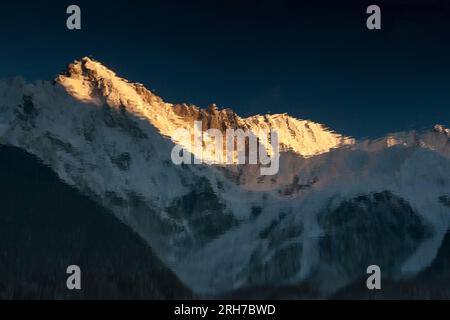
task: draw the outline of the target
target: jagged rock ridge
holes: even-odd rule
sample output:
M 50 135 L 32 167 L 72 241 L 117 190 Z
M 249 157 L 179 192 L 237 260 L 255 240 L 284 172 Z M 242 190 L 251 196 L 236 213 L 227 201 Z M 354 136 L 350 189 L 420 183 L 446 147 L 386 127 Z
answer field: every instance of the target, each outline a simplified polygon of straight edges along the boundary
M 330 132 L 321 125 L 294 119 L 286 115 L 260 116 L 241 118 L 229 110 L 203 109 L 186 105 L 173 105 L 165 102 L 139 84 L 134 84 L 120 78 L 98 62 L 86 58 L 71 64 L 66 74 L 59 76 L 55 84 L 44 81 L 29 83 L 17 78 L 0 82 L 0 143 L 17 146 L 39 157 L 56 172 L 61 179 L 107 208 L 143 238 L 170 269 L 195 292 L 210 295 L 251 287 L 301 284 L 316 279 L 328 279 L 328 285 L 316 282 L 316 288 L 322 295 L 328 295 L 351 282 L 355 266 L 352 259 L 362 247 L 350 245 L 342 257 L 324 253 L 322 239 L 333 239 L 338 244 L 352 243 L 352 227 L 334 220 L 333 216 L 351 217 L 351 212 L 343 214 L 357 202 L 359 215 L 372 217 L 371 224 L 403 230 L 389 214 L 379 214 L 401 210 L 400 217 L 411 216 L 413 226 L 423 226 L 417 238 L 408 229 L 400 235 L 389 233 L 389 238 L 382 242 L 368 241 L 361 244 L 368 252 L 376 252 L 375 257 L 384 257 L 391 252 L 387 244 L 394 243 L 400 252 L 389 262 L 393 267 L 392 277 L 404 277 L 416 274 L 433 262 L 450 222 L 446 197 L 450 189 L 449 132 L 442 125 L 428 130 L 390 134 L 380 139 L 357 141 Z M 274 176 L 261 176 L 257 167 L 248 165 L 222 167 L 209 165 L 176 166 L 171 162 L 170 154 L 175 142 L 169 138 L 176 128 L 190 125 L 196 119 L 205 119 L 206 127 L 274 127 L 282 132 L 280 142 L 284 145 L 280 158 L 280 171 Z M 360 199 L 388 193 L 380 202 Z M 323 212 L 329 212 L 329 220 L 322 218 Z M 329 268 L 321 268 L 325 261 Z

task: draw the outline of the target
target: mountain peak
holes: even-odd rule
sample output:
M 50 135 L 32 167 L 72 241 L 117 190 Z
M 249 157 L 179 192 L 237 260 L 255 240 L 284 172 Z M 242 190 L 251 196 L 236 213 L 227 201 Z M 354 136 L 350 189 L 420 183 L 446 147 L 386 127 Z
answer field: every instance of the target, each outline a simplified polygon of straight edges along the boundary
M 290 116 L 286 113 L 270 115 L 257 115 L 246 118 L 242 118 L 230 109 L 220 109 L 214 103 L 205 110 L 192 105 L 167 103 L 140 84 L 131 82 L 118 76 L 112 71 L 99 62 L 88 57 L 84 57 L 68 65 L 66 72 L 57 77 L 56 82 L 63 86 L 68 93 L 79 101 L 100 106 L 106 104 L 114 108 L 124 108 L 127 112 L 147 121 L 159 130 L 162 135 L 172 138 L 175 131 L 180 128 L 186 129 L 193 132 L 195 121 L 203 121 L 203 130 L 214 128 L 224 131 L 228 129 L 241 129 L 251 131 L 255 133 L 262 129 L 267 131 L 274 130 L 278 133 L 281 151 L 290 150 L 300 155 L 307 157 L 323 153 L 340 146 L 355 143 L 352 138 L 340 135 L 317 123 L 307 120 L 300 120 Z M 188 144 L 188 141 L 174 141 L 183 145 Z
M 58 76 L 56 80 L 61 83 L 65 83 L 65 80 L 69 79 L 76 80 L 88 80 L 94 82 L 96 82 L 107 79 L 112 79 L 117 78 L 116 74 L 112 71 L 99 62 L 89 57 L 84 57 L 78 60 L 76 60 L 67 66 L 66 71 Z
M 434 127 L 434 131 L 438 132 L 439 133 L 445 134 L 450 137 L 450 129 L 445 127 L 445 126 L 440 124 L 436 124 Z
M 71 77 L 78 75 L 82 75 L 86 76 L 97 77 L 101 76 L 110 78 L 117 76 L 114 72 L 110 70 L 106 67 L 100 62 L 92 58 L 86 56 L 75 61 L 67 66 L 66 70 L 65 75 Z
M 112 93 L 116 87 L 124 87 L 124 85 L 128 84 L 126 80 L 118 77 L 114 72 L 107 68 L 99 62 L 89 57 L 84 57 L 68 65 L 66 71 L 56 78 L 56 82 L 63 86 L 69 94 L 84 103 L 91 103 L 96 105 L 100 105 L 104 103 L 106 98 Z M 123 95 L 123 92 L 117 92 L 118 94 Z

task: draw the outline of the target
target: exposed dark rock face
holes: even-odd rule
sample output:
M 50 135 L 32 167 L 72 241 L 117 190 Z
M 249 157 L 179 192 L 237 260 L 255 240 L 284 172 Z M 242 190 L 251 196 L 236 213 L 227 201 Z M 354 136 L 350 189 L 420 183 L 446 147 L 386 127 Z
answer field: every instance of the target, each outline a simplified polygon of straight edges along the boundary
M 446 195 L 443 195 L 439 197 L 439 201 L 444 205 L 448 207 L 450 207 L 450 196 Z
M 192 298 L 191 292 L 183 286 L 177 278 L 153 253 L 151 249 L 138 236 L 106 210 L 87 197 L 60 181 L 56 175 L 34 157 L 17 148 L 0 146 L 0 199 L 1 203 L 0 224 L 0 299 L 51 299 L 134 298 L 149 299 Z M 69 291 L 66 287 L 66 267 L 74 264 L 80 266 L 82 273 L 82 291 Z
M 38 109 L 35 106 L 33 101 L 33 97 L 30 95 L 23 95 L 22 99 L 22 103 L 19 105 L 15 111 L 15 113 L 18 119 L 23 122 L 21 124 L 22 128 L 27 129 L 34 128 L 35 126 L 35 120 L 39 113 Z
M 112 163 L 116 165 L 119 169 L 123 171 L 127 171 L 129 169 L 131 162 L 131 157 L 129 153 L 122 153 L 117 156 L 111 158 Z
M 45 135 L 46 139 L 48 139 L 51 144 L 52 145 L 58 150 L 62 150 L 62 151 L 70 154 L 74 154 L 75 151 L 73 147 L 70 143 L 64 141 L 53 135 L 49 132 L 48 131 Z
M 327 208 L 319 218 L 319 223 L 325 232 L 320 241 L 320 249 L 321 263 L 333 265 L 337 270 L 353 278 L 365 275 L 367 266 L 374 264 L 379 265 L 385 275 L 391 275 L 397 272 L 402 264 L 415 250 L 420 242 L 424 239 L 432 236 L 432 230 L 420 217 L 406 201 L 385 190 L 385 192 L 363 195 L 354 199 L 343 202 L 334 208 Z
M 279 194 L 285 196 L 291 196 L 305 190 L 310 190 L 318 181 L 317 177 L 310 180 L 305 183 L 300 183 L 298 176 L 294 176 L 294 178 L 292 184 L 286 186 L 282 189 L 277 191 Z
M 215 193 L 207 179 L 201 178 L 196 185 L 194 190 L 180 198 L 175 200 L 172 205 L 167 208 L 167 211 L 172 218 L 181 220 L 188 219 L 189 228 L 195 231 L 194 233 L 200 236 L 194 241 L 198 244 L 203 244 L 217 237 L 239 223 L 230 212 L 227 212 L 225 205 L 221 203 L 218 197 Z
M 258 235 L 259 245 L 251 254 L 249 263 L 242 273 L 246 275 L 246 287 L 250 287 L 262 281 L 275 282 L 282 284 L 295 275 L 300 271 L 301 266 L 303 247 L 301 239 L 304 230 L 302 224 L 294 223 L 293 216 L 285 212 L 281 212 L 267 223 L 266 227 L 261 230 Z
M 207 109 L 203 109 L 185 104 L 177 104 L 173 106 L 174 113 L 179 116 L 194 121 L 202 121 L 202 129 L 205 130 L 212 128 L 218 129 L 224 132 L 228 129 L 232 128 L 237 129 L 239 128 L 244 129 L 239 123 L 239 119 L 238 115 L 229 109 L 223 109 L 219 110 L 216 105 L 212 105 Z
M 323 230 L 323 235 L 319 241 L 319 264 L 306 279 L 297 285 L 283 286 L 282 280 L 296 274 L 304 263 L 301 258 L 303 250 L 301 243 L 295 240 L 302 235 L 303 230 L 301 226 L 290 222 L 288 216 L 281 214 L 259 235 L 264 244 L 261 248 L 278 248 L 273 256 L 262 263 L 266 250 L 255 251 L 251 258 L 252 270 L 246 270 L 250 275 L 249 286 L 226 294 L 226 298 L 293 299 L 321 299 L 326 298 L 349 299 L 374 299 L 381 298 L 394 299 L 411 298 L 415 299 L 440 298 L 450 298 L 450 236 L 446 237 L 438 255 L 430 267 L 421 273 L 405 280 L 396 280 L 393 276 L 421 242 L 433 234 L 432 228 L 426 224 L 406 201 L 390 192 L 385 192 L 359 196 L 333 206 L 329 205 L 319 216 L 319 223 Z M 379 265 L 382 272 L 382 290 L 368 290 L 366 284 L 367 276 L 366 271 L 368 266 L 374 264 Z M 335 275 L 346 279 L 347 284 L 336 292 L 325 293 L 317 287 L 319 282 L 336 280 Z M 266 279 L 279 279 L 280 286 L 251 287 L 252 279 L 259 277 Z
M 447 300 L 450 299 L 450 234 L 447 233 L 436 257 L 433 261 L 431 265 L 414 277 L 400 280 L 395 280 L 382 276 L 381 281 L 382 290 L 367 290 L 366 283 L 366 277 L 362 278 L 336 293 L 332 298 L 345 299 L 443 299 Z
M 140 128 L 138 123 L 124 111 L 124 107 L 123 106 L 119 108 L 119 113 L 112 109 L 106 105 L 102 107 L 100 116 L 105 124 L 107 126 L 111 128 L 117 128 L 126 132 L 131 136 L 136 139 L 144 139 L 148 138 L 145 132 Z M 94 117 L 96 116 L 94 113 Z

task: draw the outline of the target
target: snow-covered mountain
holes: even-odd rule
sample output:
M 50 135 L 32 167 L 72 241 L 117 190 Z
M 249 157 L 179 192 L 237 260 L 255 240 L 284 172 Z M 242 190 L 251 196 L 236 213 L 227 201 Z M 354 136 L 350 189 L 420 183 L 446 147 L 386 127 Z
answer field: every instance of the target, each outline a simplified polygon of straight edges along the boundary
M 378 140 L 358 140 L 338 134 L 312 121 L 296 119 L 286 114 L 257 116 L 242 118 L 229 109 L 219 109 L 215 105 L 204 110 L 192 105 L 167 103 L 140 84 L 127 82 L 98 62 L 87 57 L 73 63 L 54 82 L 42 81 L 28 83 L 19 78 L 0 81 L 0 143 L 19 147 L 39 157 L 57 173 L 60 178 L 105 206 L 147 241 L 161 259 L 196 293 L 213 295 L 248 287 L 292 285 L 309 282 L 323 294 L 332 293 L 366 273 L 367 265 L 378 264 L 386 276 L 395 279 L 414 276 L 433 262 L 450 222 L 450 212 L 447 200 L 450 194 L 450 130 L 438 125 L 431 129 L 390 134 Z M 262 128 L 277 130 L 281 149 L 279 173 L 273 176 L 261 176 L 258 165 L 174 165 L 170 157 L 174 144 L 186 142 L 170 139 L 177 128 L 191 129 L 195 120 L 203 120 L 204 129 L 215 128 L 222 130 L 240 128 L 255 131 Z

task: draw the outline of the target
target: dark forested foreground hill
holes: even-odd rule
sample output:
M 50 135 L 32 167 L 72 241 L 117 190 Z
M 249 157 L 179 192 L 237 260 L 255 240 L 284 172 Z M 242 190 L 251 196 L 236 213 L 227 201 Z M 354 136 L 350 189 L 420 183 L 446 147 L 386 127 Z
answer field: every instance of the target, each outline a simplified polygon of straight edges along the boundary
M 17 148 L 4 146 L 0 146 L 0 299 L 35 299 L 140 298 L 145 299 L 190 298 L 191 294 L 170 270 L 166 268 L 147 245 L 134 233 L 101 206 L 64 183 L 46 166 L 33 156 Z M 66 268 L 70 265 L 80 265 L 82 289 L 71 291 L 66 288 Z

